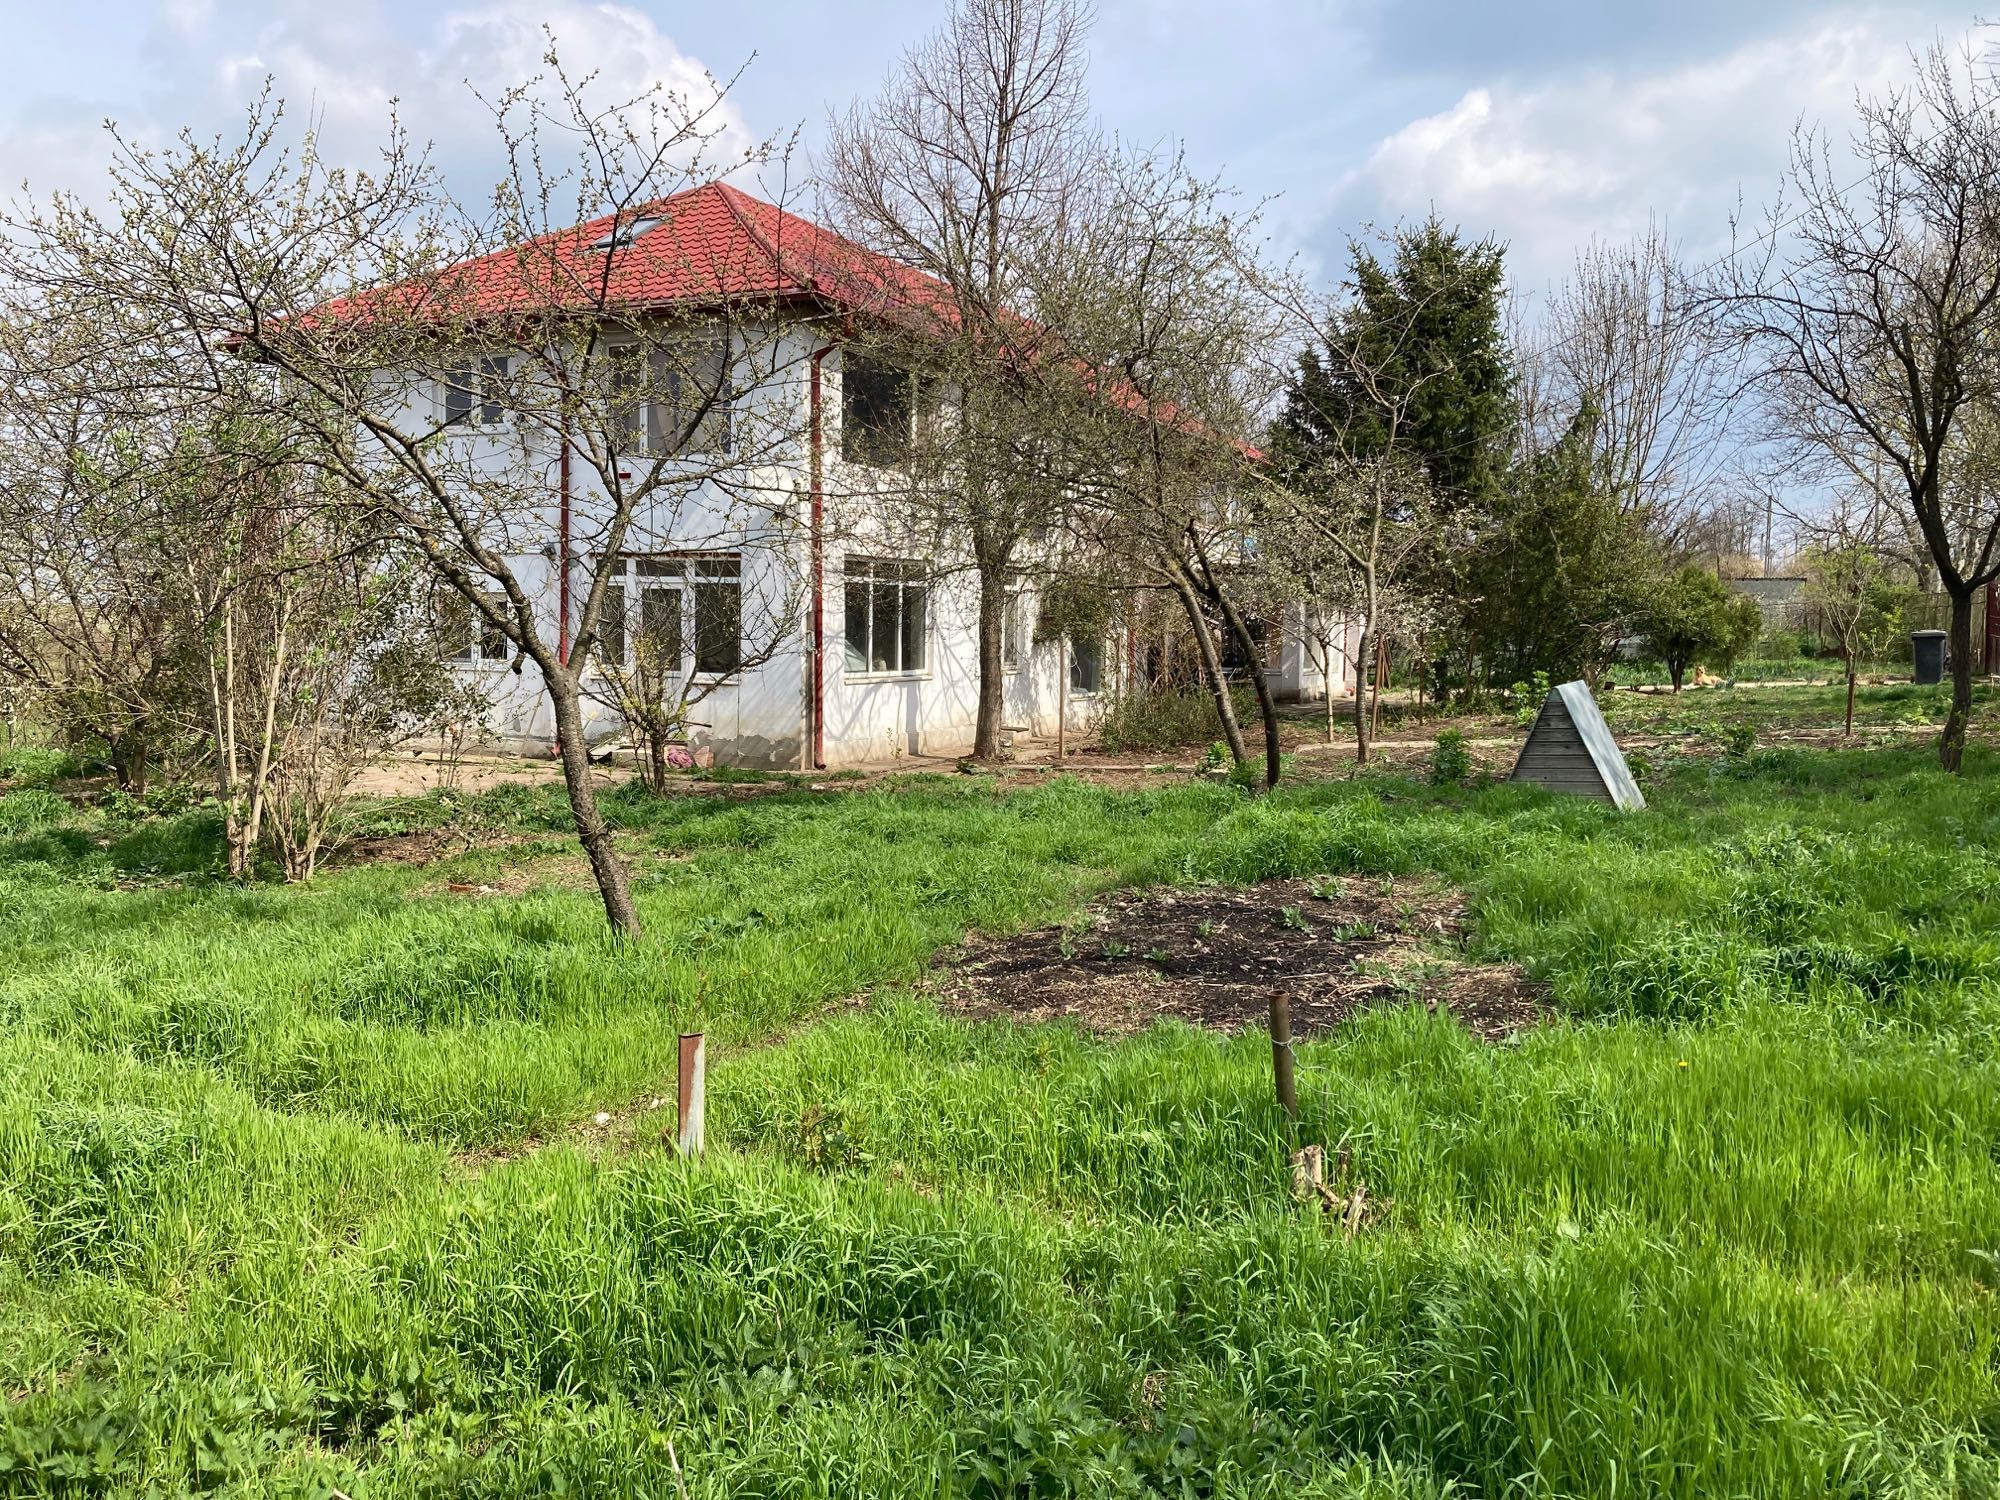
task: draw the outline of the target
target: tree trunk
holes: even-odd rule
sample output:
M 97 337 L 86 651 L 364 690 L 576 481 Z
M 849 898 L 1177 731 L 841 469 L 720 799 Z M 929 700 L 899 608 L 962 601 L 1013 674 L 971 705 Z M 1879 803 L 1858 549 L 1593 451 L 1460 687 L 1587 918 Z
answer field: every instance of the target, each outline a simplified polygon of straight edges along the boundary
M 1207 619 L 1193 585 L 1179 564 L 1169 566 L 1168 574 L 1186 612 L 1196 644 L 1203 675 L 1208 683 L 1215 703 L 1218 722 L 1234 763 L 1241 763 L 1249 759 L 1242 731 L 1235 715 L 1233 702 Z
M 1685 667 L 1685 663 L 1669 660 L 1668 665 L 1673 693 L 1678 694 L 1681 690 Z
M 149 757 L 144 728 L 134 726 L 121 736 L 107 738 L 107 748 L 118 787 L 133 796 L 143 798 L 146 789 Z
M 664 792 L 665 779 L 668 772 L 666 735 L 659 733 L 650 733 L 647 738 L 651 790 L 657 793 Z
M 1330 745 L 1335 741 L 1336 720 L 1334 675 L 1336 670 L 1336 651 L 1330 639 L 1323 636 L 1318 643 L 1322 674 L 1325 720 L 1326 743 Z
M 978 689 L 973 758 L 988 761 L 998 757 L 1004 714 L 1004 674 L 1002 658 L 1002 635 L 1011 548 L 1001 548 L 997 557 L 987 548 L 980 548 L 976 559 L 979 576 L 978 646 Z
M 637 937 L 642 928 L 631 893 L 629 874 L 615 849 L 596 797 L 584 733 L 580 689 L 575 676 L 569 669 L 543 667 L 544 677 L 554 710 L 567 795 L 580 843 L 590 863 L 612 930 L 622 936 Z
M 1971 632 L 1973 593 L 1972 587 L 1960 586 L 1952 589 L 1948 640 L 1952 687 L 1951 707 L 1939 745 L 1939 761 L 1943 769 L 1955 773 L 1961 772 L 1972 701 L 1972 665 Z
M 1375 673 L 1371 691 L 1370 720 L 1371 736 L 1379 735 L 1381 696 L 1388 676 L 1389 666 L 1386 639 L 1377 632 L 1375 659 Z
M 1267 789 L 1275 787 L 1281 774 L 1281 759 L 1278 715 L 1263 666 L 1261 653 L 1245 622 L 1220 586 L 1211 582 L 1212 596 L 1240 650 L 1250 664 L 1253 688 L 1256 695 L 1265 738 L 1265 783 Z
M 1853 733 L 1854 707 L 1856 688 L 1856 673 L 1853 665 L 1850 661 L 1846 675 L 1846 691 L 1844 737 L 1852 738 Z
M 1371 740 L 1367 693 L 1366 689 L 1372 650 L 1375 643 L 1371 617 L 1362 624 L 1354 657 L 1356 675 L 1353 700 L 1353 715 L 1357 745 L 1356 765 L 1366 765 L 1369 759 Z

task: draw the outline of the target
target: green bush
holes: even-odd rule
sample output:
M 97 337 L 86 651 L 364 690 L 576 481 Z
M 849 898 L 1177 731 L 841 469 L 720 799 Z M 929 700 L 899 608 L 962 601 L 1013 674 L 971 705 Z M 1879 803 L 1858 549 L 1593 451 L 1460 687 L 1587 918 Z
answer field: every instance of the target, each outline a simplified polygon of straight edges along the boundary
M 1214 699 L 1205 689 L 1182 687 L 1143 688 L 1117 696 L 1099 726 L 1098 736 L 1101 747 L 1113 751 L 1164 749 L 1205 742 L 1214 737 L 1217 727 Z M 1248 723 L 1258 712 L 1252 688 L 1238 683 L 1230 690 L 1239 722 Z
M 1436 785 L 1455 785 L 1463 782 L 1471 770 L 1471 759 L 1464 733 L 1456 729 L 1447 729 L 1436 736 L 1434 749 L 1430 759 L 1430 779 Z

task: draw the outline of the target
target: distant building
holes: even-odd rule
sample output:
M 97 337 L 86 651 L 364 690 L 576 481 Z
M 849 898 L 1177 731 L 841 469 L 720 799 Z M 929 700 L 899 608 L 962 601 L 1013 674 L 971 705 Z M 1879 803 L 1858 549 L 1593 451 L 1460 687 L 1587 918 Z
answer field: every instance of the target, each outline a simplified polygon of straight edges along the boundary
M 1806 580 L 1798 575 L 1724 579 L 1725 586 L 1731 593 L 1752 599 L 1757 605 L 1766 629 L 1797 629 L 1803 627 L 1805 610 L 1804 587 Z

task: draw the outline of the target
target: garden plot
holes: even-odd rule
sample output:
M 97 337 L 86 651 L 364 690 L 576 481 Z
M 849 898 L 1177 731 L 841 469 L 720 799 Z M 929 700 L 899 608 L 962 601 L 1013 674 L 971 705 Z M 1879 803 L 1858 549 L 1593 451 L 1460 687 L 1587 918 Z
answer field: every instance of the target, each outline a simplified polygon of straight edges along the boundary
M 1257 886 L 1123 892 L 1102 902 L 1077 921 L 1004 937 L 977 935 L 941 958 L 934 982 L 941 1003 L 967 1015 L 1042 1020 L 1071 1019 L 1098 1033 L 1130 1034 L 1165 1016 L 1228 1031 L 1266 1023 L 1273 990 L 1289 992 L 1295 1033 L 1322 1035 L 1365 1007 L 1414 1003 L 1453 1013 L 1470 1032 L 1500 1040 L 1538 1019 L 1542 990 L 1513 965 L 1469 965 L 1462 956 L 1466 906 L 1458 891 L 1410 880 L 1323 877 L 1268 882 Z

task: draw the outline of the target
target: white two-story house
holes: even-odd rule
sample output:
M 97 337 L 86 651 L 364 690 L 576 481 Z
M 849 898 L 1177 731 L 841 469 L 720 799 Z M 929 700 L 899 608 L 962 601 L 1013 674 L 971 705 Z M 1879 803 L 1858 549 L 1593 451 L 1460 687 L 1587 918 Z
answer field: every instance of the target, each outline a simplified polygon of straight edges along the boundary
M 719 182 L 664 200 L 639 217 L 605 218 L 564 233 L 562 251 L 588 276 L 601 255 L 625 313 L 656 303 L 692 327 L 704 302 L 738 309 L 752 296 L 760 310 L 754 330 L 738 320 L 632 402 L 626 437 L 635 465 L 657 458 L 665 430 L 699 479 L 638 510 L 615 557 L 595 542 L 608 506 L 602 475 L 543 426 L 516 421 L 505 394 L 518 357 L 501 340 L 474 351 L 419 394 L 465 473 L 518 474 L 548 502 L 496 519 L 490 542 L 534 599 L 545 635 L 569 645 L 581 599 L 599 569 L 611 582 L 591 669 L 634 662 L 643 637 L 697 687 L 686 733 L 691 748 L 727 765 L 804 770 L 966 752 L 976 720 L 978 582 L 960 538 L 912 522 L 897 501 L 900 469 L 927 400 L 917 379 L 865 352 L 856 330 L 885 285 L 923 296 L 923 278 L 776 207 Z M 1036 591 L 1026 582 L 1009 593 L 1003 633 L 1004 723 L 1015 738 L 1088 731 L 1142 656 L 1129 625 L 1086 639 L 1038 632 Z M 538 671 L 468 609 L 447 650 L 489 701 L 486 736 L 519 750 L 548 750 L 555 730 Z M 1317 696 L 1324 682 L 1295 638 L 1271 662 L 1281 696 Z M 469 285 L 490 290 L 498 311 L 520 294 L 505 251 L 470 264 Z M 614 692 L 594 698 L 589 738 L 606 745 L 625 735 Z M 678 424 L 703 386 L 708 397 L 692 421 Z

